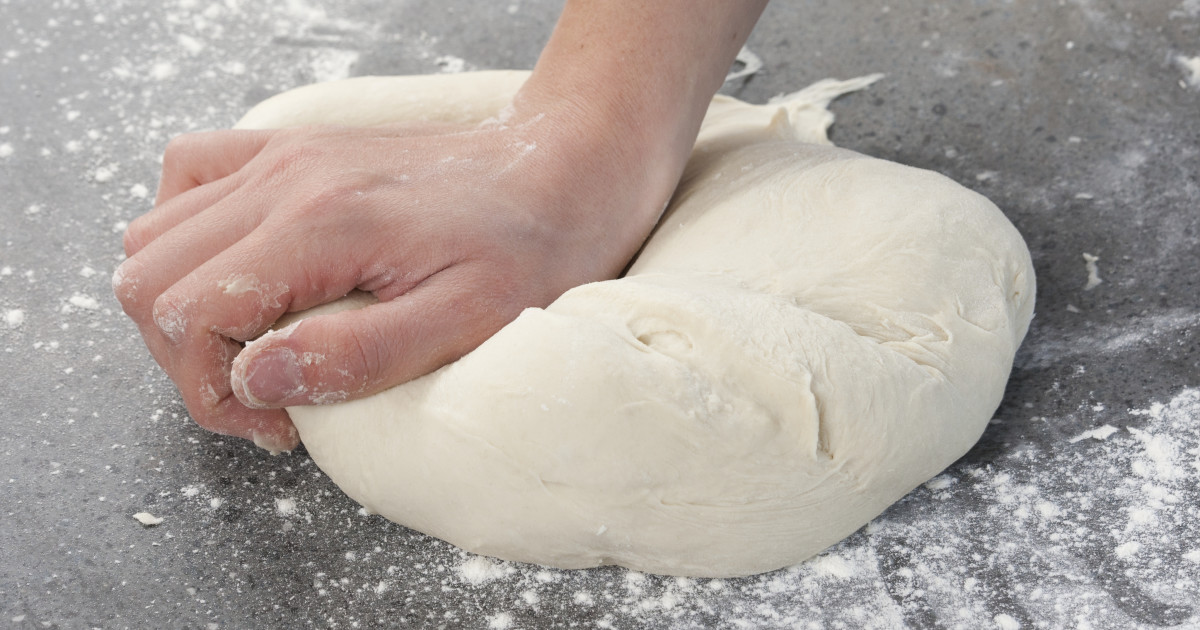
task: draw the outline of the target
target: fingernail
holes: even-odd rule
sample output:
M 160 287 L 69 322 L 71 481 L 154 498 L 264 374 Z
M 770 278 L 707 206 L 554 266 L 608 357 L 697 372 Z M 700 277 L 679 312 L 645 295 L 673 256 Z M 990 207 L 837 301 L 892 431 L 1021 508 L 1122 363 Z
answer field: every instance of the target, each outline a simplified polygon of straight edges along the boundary
M 290 452 L 298 442 L 295 429 L 290 427 L 287 436 L 278 436 L 255 431 L 251 437 L 255 445 L 267 451 L 272 455 L 278 455 L 283 452 Z
M 283 347 L 265 349 L 257 353 L 252 357 L 242 379 L 243 392 L 249 400 L 242 401 L 253 407 L 265 407 L 279 404 L 304 392 L 306 388 L 303 382 L 303 376 L 295 353 L 290 349 Z

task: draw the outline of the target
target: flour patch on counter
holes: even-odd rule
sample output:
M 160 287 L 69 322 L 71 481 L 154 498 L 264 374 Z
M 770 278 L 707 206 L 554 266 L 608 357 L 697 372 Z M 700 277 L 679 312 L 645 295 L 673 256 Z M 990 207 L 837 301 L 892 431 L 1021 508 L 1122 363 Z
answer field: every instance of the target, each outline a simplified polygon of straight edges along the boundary
M 488 582 L 505 577 L 513 572 L 512 568 L 505 563 L 495 561 L 483 556 L 471 555 L 456 567 L 456 572 L 462 581 L 472 586 L 479 586 Z
M 487 626 L 490 630 L 508 630 L 513 627 L 513 618 L 511 614 L 507 612 L 498 612 L 488 617 Z
M 1181 84 L 1194 89 L 1200 89 L 1200 56 L 1190 57 L 1180 55 L 1175 58 L 1176 63 L 1184 74 Z
M 12 308 L 14 309 L 5 309 L 3 318 L 6 325 L 10 329 L 15 329 L 20 327 L 24 324 L 26 319 L 25 312 L 20 309 Z
M 467 70 L 468 64 L 464 59 L 453 55 L 440 55 L 435 60 L 435 64 L 438 66 L 439 72 L 450 74 L 461 73 Z
M 937 618 L 955 618 L 961 609 L 968 619 L 992 618 L 1002 613 L 1023 627 L 1074 627 L 1073 611 L 1089 609 L 1088 618 L 1110 620 L 1096 628 L 1115 628 L 1200 622 L 1200 611 L 1179 603 L 1200 586 L 1195 563 L 1200 561 L 1200 525 L 1196 513 L 1200 495 L 1200 389 L 1186 388 L 1170 399 L 1127 411 L 1111 411 L 1100 405 L 1080 405 L 1081 414 L 1093 413 L 1107 421 L 1098 428 L 1063 437 L 1061 446 L 1005 452 L 988 464 L 959 470 L 960 482 L 927 514 L 919 501 L 903 502 L 894 508 L 902 512 L 908 524 L 900 525 L 885 518 L 871 524 L 864 535 L 853 537 L 835 548 L 886 553 L 872 569 L 873 579 L 881 580 L 912 626 L 924 610 L 938 611 Z M 1100 518 L 1079 519 L 1095 501 L 1115 507 Z M 1130 611 L 1160 610 L 1156 618 L 1129 618 Z M 1025 592 L 1019 609 L 1008 604 L 1012 592 Z M 1005 522 L 1000 530 L 988 526 L 994 521 Z M 1061 470 L 1077 471 L 1066 478 Z M 991 567 L 1010 567 L 996 573 Z
M 1068 440 L 1072 444 L 1086 439 L 1105 440 L 1113 434 L 1120 430 L 1110 425 L 1105 425 L 1098 428 L 1086 431 Z
M 1200 325 L 1200 312 L 1179 308 L 1142 316 L 1134 316 L 1120 323 L 1091 327 L 1085 330 L 1071 331 L 1053 338 L 1035 338 L 1023 348 L 1027 351 L 1018 355 L 1016 366 L 1023 368 L 1043 368 L 1059 363 L 1100 354 L 1121 354 L 1141 350 Z M 1082 312 L 1080 308 L 1068 305 L 1067 311 Z
M 99 310 L 100 306 L 100 302 L 94 297 L 78 293 L 76 293 L 69 298 L 63 308 L 63 312 L 70 312 L 70 307 L 91 311 Z
M 289 498 L 278 498 L 275 502 L 275 508 L 278 515 L 284 517 L 292 516 L 297 510 L 297 503 L 296 499 L 288 497 Z
M 313 79 L 320 82 L 339 80 L 351 76 L 351 69 L 358 60 L 361 54 L 357 51 L 334 48 L 327 48 L 314 53 L 311 64 Z

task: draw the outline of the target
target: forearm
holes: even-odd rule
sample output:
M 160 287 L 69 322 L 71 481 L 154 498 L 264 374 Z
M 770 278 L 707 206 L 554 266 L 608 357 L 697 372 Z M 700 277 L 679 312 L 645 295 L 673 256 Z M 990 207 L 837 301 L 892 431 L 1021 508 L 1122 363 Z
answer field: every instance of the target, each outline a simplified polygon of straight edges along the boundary
M 526 111 L 566 107 L 576 112 L 580 141 L 596 144 L 620 143 L 615 158 L 651 171 L 645 185 L 670 192 L 683 168 L 712 95 L 716 92 L 766 4 L 766 0 L 656 0 L 644 2 L 619 2 L 611 0 L 569 0 L 528 84 L 518 97 L 518 107 L 525 106 Z

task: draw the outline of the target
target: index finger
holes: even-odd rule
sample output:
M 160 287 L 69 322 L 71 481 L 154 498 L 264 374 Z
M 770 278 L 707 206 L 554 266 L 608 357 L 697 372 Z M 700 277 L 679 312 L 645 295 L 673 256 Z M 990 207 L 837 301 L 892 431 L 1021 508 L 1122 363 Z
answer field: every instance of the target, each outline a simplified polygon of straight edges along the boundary
M 155 201 L 156 207 L 186 191 L 224 178 L 238 171 L 260 153 L 274 134 L 276 130 L 223 130 L 185 134 L 176 137 L 169 142 L 164 152 L 162 173 Z

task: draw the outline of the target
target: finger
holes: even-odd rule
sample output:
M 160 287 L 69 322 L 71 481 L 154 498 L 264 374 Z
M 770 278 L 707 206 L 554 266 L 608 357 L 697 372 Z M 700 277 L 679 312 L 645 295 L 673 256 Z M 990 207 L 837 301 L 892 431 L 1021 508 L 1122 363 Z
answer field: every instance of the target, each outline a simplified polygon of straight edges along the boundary
M 176 384 L 193 418 L 206 429 L 252 440 L 271 451 L 290 450 L 298 441 L 287 415 L 277 411 L 249 410 L 232 396 L 228 375 L 234 357 L 241 351 L 240 343 L 208 329 L 207 319 L 193 312 L 198 306 L 215 303 L 204 292 L 196 291 L 186 279 L 209 266 L 248 234 L 258 222 L 258 205 L 235 193 L 218 204 L 246 208 L 236 212 L 218 206 L 194 216 L 152 242 L 119 267 L 113 278 L 114 291 L 123 307 L 138 326 L 151 353 Z M 226 282 L 211 281 L 217 292 L 228 289 L 232 297 L 254 298 L 253 305 L 234 310 L 227 318 L 243 325 L 247 318 L 257 327 L 274 320 L 274 315 L 259 313 L 262 301 L 275 302 L 274 297 L 285 298 L 270 287 L 246 285 L 250 278 L 226 277 Z M 236 255 L 224 257 L 226 266 L 235 265 Z M 180 344 L 189 332 L 193 342 Z M 201 340 L 195 330 L 207 330 Z M 249 303 L 253 300 L 241 299 L 233 302 Z M 264 253 L 264 258 L 271 259 L 274 253 Z M 238 327 L 226 321 L 225 327 Z M 286 309 L 286 299 L 279 307 Z M 241 339 L 255 335 L 253 331 Z
M 251 233 L 261 222 L 267 207 L 254 193 L 238 191 L 224 197 L 211 206 L 191 216 L 146 244 L 118 267 L 113 276 L 113 290 L 126 313 L 140 324 L 148 321 L 154 301 L 164 292 L 193 271 Z M 220 192 L 214 188 L 214 195 Z
M 299 442 L 298 434 L 287 415 L 274 410 L 250 409 L 240 403 L 231 393 L 228 375 L 234 359 L 241 350 L 241 344 L 219 335 L 213 335 L 203 347 L 190 347 L 181 352 L 168 341 L 159 326 L 162 320 L 161 313 L 157 323 L 138 324 L 144 339 L 155 358 L 176 384 L 184 402 L 194 420 L 201 426 L 211 431 L 248 439 L 273 454 L 292 450 Z M 189 374 L 194 365 L 210 366 L 211 372 L 197 382 L 179 378 L 178 374 Z
M 507 284 L 489 276 L 492 267 L 485 264 L 460 264 L 437 273 L 400 297 L 363 308 L 309 318 L 266 335 L 251 345 L 235 360 L 231 377 L 235 393 L 242 402 L 252 407 L 267 407 L 329 403 L 368 395 L 434 371 L 471 351 L 518 315 L 525 305 L 506 293 Z
M 174 381 L 189 412 L 198 424 L 211 431 L 248 439 L 271 451 L 290 450 L 298 441 L 289 418 L 277 410 L 250 409 L 240 403 L 232 393 L 229 376 L 233 361 L 243 347 L 236 340 L 215 330 L 207 330 L 201 315 L 195 312 L 200 300 L 179 302 L 170 290 L 156 301 L 152 324 L 143 333 L 155 356 Z M 287 301 L 283 295 L 267 292 L 266 299 L 276 298 Z M 249 317 L 255 326 L 261 316 L 256 313 Z M 242 308 L 246 311 L 257 311 L 257 308 Z
M 227 177 L 186 191 L 155 207 L 129 224 L 123 236 L 123 244 L 127 257 L 132 257 L 165 233 L 189 219 L 215 205 L 240 187 L 241 180 L 233 176 Z
M 260 231 L 243 238 L 177 281 L 154 300 L 147 328 L 142 331 L 156 357 L 175 383 L 193 418 L 202 426 L 214 431 L 274 444 L 287 443 L 291 422 L 281 410 L 249 409 L 234 396 L 230 383 L 231 364 L 242 348 L 239 342 L 257 337 L 296 302 L 301 308 L 335 299 L 353 288 L 359 277 L 355 261 L 314 272 L 299 260 L 322 258 L 302 255 L 292 239 L 280 238 L 277 232 Z
M 258 446 L 274 454 L 294 449 L 299 443 L 298 433 L 287 414 L 275 409 L 251 409 L 242 404 L 230 391 L 228 375 L 232 362 L 241 349 L 241 345 L 224 338 L 212 341 L 219 354 L 221 377 L 204 383 L 199 391 L 191 390 L 181 385 L 179 391 L 194 420 L 201 426 L 213 432 L 249 439 Z
M 159 365 L 174 379 L 172 345 L 163 332 L 162 325 L 174 320 L 155 317 L 154 306 L 158 298 L 181 279 L 226 249 L 253 229 L 260 214 L 252 203 L 236 195 L 222 200 L 231 206 L 247 208 L 237 212 L 225 212 L 219 207 L 211 208 L 186 220 L 175 229 L 152 241 L 117 268 L 112 277 L 112 289 L 123 309 L 137 325 L 149 351 Z M 168 203 L 182 202 L 181 197 Z
M 277 130 L 223 130 L 187 134 L 176 137 L 169 142 L 164 152 L 162 173 L 155 204 L 159 205 L 189 190 L 221 179 L 239 170 L 259 153 Z

